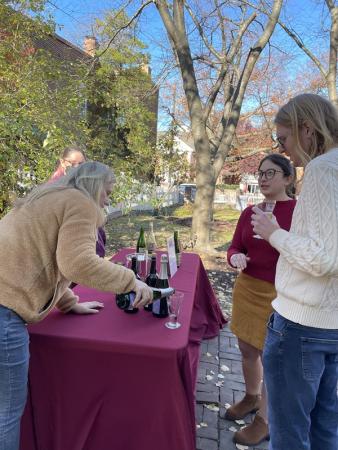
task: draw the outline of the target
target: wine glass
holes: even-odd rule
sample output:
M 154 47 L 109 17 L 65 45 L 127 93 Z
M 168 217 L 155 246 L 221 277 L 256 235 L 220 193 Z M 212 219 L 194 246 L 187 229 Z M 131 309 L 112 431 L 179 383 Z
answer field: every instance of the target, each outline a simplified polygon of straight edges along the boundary
M 256 206 L 263 211 L 266 216 L 271 220 L 273 219 L 273 211 L 275 207 L 276 203 L 276 201 L 272 200 L 265 200 L 264 202 L 257 205 Z M 256 234 L 253 237 L 257 239 L 263 239 L 260 235 Z
M 178 317 L 183 300 L 184 296 L 184 293 L 179 291 L 175 291 L 175 293 L 168 298 L 169 317 L 169 321 L 165 323 L 165 326 L 170 329 L 176 329 L 180 327 L 182 325 L 177 321 Z
M 146 251 L 143 253 L 136 253 L 137 259 L 137 272 L 139 276 L 142 281 L 145 281 L 147 277 L 149 274 L 149 270 L 150 266 L 149 265 L 149 261 L 148 252 Z

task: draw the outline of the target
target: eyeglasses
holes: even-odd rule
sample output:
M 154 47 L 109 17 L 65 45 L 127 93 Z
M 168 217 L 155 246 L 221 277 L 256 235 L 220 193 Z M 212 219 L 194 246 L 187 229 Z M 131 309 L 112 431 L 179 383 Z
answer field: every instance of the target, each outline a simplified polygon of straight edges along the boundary
M 275 140 L 276 140 L 278 146 L 280 146 L 284 151 L 285 149 L 285 144 L 287 137 L 277 136 Z
M 267 169 L 266 171 L 258 170 L 255 174 L 256 178 L 260 178 L 261 179 L 264 175 L 266 180 L 270 180 L 273 179 L 277 172 L 283 173 L 283 171 L 282 170 L 272 169 Z
M 73 167 L 77 167 L 83 163 L 85 161 L 77 162 L 79 161 L 74 161 L 66 159 L 63 160 L 67 162 Z

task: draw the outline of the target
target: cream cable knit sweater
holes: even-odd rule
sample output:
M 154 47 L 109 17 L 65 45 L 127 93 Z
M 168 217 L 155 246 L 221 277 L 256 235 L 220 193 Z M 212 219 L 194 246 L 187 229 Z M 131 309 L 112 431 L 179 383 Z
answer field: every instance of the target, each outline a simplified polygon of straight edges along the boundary
M 276 283 L 277 297 L 272 304 L 275 310 L 284 317 L 292 321 L 306 326 L 331 329 L 338 329 L 338 147 L 311 161 L 306 168 L 301 193 L 294 212 L 290 232 L 280 229 L 275 231 L 270 237 L 270 244 L 277 249 L 280 253 L 276 274 Z

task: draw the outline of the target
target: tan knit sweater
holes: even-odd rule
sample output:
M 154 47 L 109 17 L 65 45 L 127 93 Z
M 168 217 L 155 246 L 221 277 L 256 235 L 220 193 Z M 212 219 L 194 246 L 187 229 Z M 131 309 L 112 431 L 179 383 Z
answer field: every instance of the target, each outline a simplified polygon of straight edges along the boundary
M 97 256 L 95 251 L 98 216 L 97 209 L 92 199 L 76 189 L 68 189 L 47 194 L 31 203 L 14 209 L 0 221 L 0 304 L 13 310 L 28 323 L 40 321 L 56 305 L 62 312 L 68 312 L 74 305 L 78 299 L 68 287 L 70 281 L 98 289 L 118 293 L 135 289 L 135 277 L 132 271 L 123 267 L 116 265 Z

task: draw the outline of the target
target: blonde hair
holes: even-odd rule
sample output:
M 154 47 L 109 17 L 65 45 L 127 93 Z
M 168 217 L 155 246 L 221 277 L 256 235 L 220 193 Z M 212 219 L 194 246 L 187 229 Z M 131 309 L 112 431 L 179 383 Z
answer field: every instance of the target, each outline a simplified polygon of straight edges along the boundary
M 99 216 L 104 223 L 104 218 L 102 210 L 100 206 L 100 198 L 102 191 L 107 183 L 115 182 L 115 177 L 113 172 L 107 165 L 97 162 L 90 161 L 82 164 L 75 168 L 71 168 L 66 175 L 51 183 L 48 183 L 38 186 L 29 193 L 26 197 L 19 199 L 15 202 L 15 207 L 19 207 L 25 204 L 29 204 L 38 199 L 53 192 L 69 189 L 77 189 L 93 200 L 97 207 L 99 212 Z
M 318 95 L 306 93 L 294 97 L 279 110 L 275 118 L 275 123 L 292 129 L 292 134 L 295 139 L 296 147 L 295 149 L 299 155 L 302 162 L 305 165 L 312 159 L 326 152 L 336 144 L 338 143 L 338 112 L 335 106 L 328 100 Z M 311 146 L 307 152 L 303 149 L 300 142 L 299 131 L 304 124 L 313 128 L 315 132 Z

